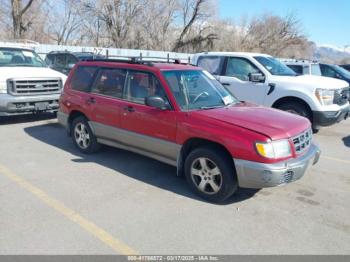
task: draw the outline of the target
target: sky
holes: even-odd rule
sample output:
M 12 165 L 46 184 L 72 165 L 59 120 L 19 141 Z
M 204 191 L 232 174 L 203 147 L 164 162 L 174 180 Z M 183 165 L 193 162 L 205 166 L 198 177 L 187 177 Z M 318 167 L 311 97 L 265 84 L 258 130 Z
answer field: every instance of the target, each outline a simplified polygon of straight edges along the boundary
M 233 19 L 239 21 L 240 17 L 245 16 L 250 17 L 267 13 L 271 13 L 277 15 L 284 16 L 293 12 L 301 21 L 303 30 L 310 40 L 315 42 L 318 45 L 334 45 L 340 48 L 344 48 L 344 46 L 350 45 L 350 0 L 219 0 L 219 14 L 221 18 Z

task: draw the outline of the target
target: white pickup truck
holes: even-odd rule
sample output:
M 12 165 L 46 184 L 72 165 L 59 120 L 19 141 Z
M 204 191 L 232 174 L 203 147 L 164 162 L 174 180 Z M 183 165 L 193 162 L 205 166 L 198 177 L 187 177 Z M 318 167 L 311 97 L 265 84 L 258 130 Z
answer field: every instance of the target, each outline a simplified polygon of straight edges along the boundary
M 67 77 L 64 75 L 47 67 L 44 61 L 36 54 L 32 48 L 17 44 L 11 45 L 0 44 L 0 117 L 46 111 L 51 112 L 57 112 L 59 106 L 58 102 L 62 89 Z
M 298 76 L 295 72 L 279 61 L 271 56 L 265 54 L 253 53 L 223 52 L 208 52 L 204 53 L 195 54 L 192 59 L 192 63 L 203 68 L 212 74 L 229 90 L 240 100 L 251 102 L 287 111 L 307 117 L 312 123 L 315 133 L 322 126 L 328 126 L 346 119 L 349 115 L 349 84 L 344 81 L 319 76 L 305 75 Z

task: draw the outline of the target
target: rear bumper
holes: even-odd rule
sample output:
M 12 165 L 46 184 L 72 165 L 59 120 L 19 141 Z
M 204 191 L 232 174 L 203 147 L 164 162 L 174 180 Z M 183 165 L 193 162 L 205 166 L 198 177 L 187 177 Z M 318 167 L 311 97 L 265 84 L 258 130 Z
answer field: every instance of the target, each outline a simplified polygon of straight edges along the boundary
M 48 111 L 55 112 L 58 110 L 59 106 L 58 102 L 60 94 L 55 94 L 35 96 L 14 96 L 7 94 L 0 94 L 0 116 L 6 116 L 17 115 L 36 112 L 41 111 Z
M 281 185 L 289 183 L 297 180 L 301 178 L 305 173 L 308 167 L 317 163 L 319 159 L 321 153 L 319 148 L 316 144 L 312 144 L 307 152 L 303 155 L 295 159 L 290 160 L 282 162 L 272 164 L 268 164 L 249 161 L 246 160 L 234 159 L 239 185 L 240 187 L 247 188 L 257 188 L 272 187 Z
M 349 105 L 345 107 L 338 111 L 313 111 L 313 127 L 316 128 L 323 126 L 329 126 L 342 121 L 349 117 L 350 115 L 350 109 Z

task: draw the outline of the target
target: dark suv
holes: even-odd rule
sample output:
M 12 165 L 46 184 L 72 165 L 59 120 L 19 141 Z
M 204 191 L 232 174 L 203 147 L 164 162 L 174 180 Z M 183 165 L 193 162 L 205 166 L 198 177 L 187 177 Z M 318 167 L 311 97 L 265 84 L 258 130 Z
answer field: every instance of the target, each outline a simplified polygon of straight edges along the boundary
M 340 65 L 340 66 L 350 72 L 350 64 L 346 64 L 344 65 Z
M 238 186 L 252 188 L 270 187 L 290 183 L 302 177 L 309 166 L 317 162 L 320 154 L 318 147 L 313 143 L 310 122 L 305 118 L 275 109 L 267 108 L 239 101 L 229 92 L 208 72 L 197 67 L 180 64 L 122 61 L 84 61 L 77 64 L 71 71 L 60 99 L 59 122 L 66 127 L 77 148 L 84 153 L 93 153 L 103 144 L 136 152 L 177 167 L 179 175 L 184 174 L 192 189 L 205 199 L 215 202 L 223 201 L 235 192 Z
M 53 51 L 46 55 L 45 62 L 48 64 L 50 68 L 68 75 L 70 71 L 77 62 L 92 59 L 101 59 L 105 58 L 104 56 L 93 54 L 95 53 L 89 52 L 79 52 L 57 51 Z

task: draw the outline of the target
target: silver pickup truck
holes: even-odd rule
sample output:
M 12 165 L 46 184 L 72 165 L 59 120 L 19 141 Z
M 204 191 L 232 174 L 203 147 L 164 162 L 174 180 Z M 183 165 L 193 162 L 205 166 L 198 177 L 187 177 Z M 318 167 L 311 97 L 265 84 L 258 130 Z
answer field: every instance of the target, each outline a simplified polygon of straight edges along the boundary
M 44 61 L 31 48 L 18 45 L 11 46 L 0 44 L 0 116 L 7 116 L 37 112 L 44 112 L 42 111 L 55 112 L 58 110 L 58 100 L 66 79 L 65 75 L 47 67 Z

